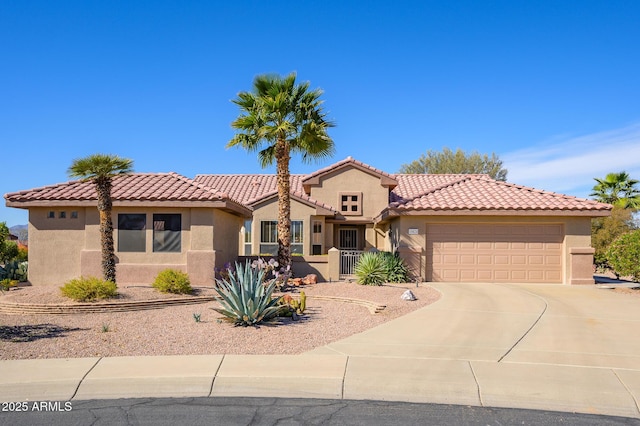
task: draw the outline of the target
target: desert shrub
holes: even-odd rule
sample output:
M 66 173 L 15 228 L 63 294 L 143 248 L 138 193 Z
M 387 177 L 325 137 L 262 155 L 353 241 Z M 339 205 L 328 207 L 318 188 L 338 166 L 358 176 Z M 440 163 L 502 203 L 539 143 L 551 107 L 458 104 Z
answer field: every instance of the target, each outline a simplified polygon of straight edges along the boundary
M 636 230 L 622 235 L 612 242 L 607 250 L 606 257 L 609 264 L 618 276 L 631 276 L 636 281 L 640 281 L 640 230 Z
M 63 295 L 77 301 L 84 302 L 112 298 L 117 296 L 117 287 L 114 282 L 108 281 L 95 277 L 80 277 L 67 282 L 61 289 Z
M 357 283 L 365 285 L 380 285 L 386 282 L 387 274 L 387 269 L 384 257 L 380 253 L 366 252 L 361 255 L 355 267 L 354 271 L 357 278 Z
M 189 276 L 184 272 L 172 269 L 167 269 L 160 272 L 156 278 L 152 286 L 162 293 L 185 294 L 190 294 L 193 290 L 190 284 Z
M 18 285 L 18 281 L 7 278 L 0 280 L 0 291 L 8 291 L 10 288 L 15 287 Z
M 282 307 L 278 305 L 279 298 L 272 298 L 272 294 L 276 287 L 275 280 L 263 283 L 265 270 L 260 268 L 253 268 L 248 261 L 245 265 L 237 264 L 235 272 L 230 272 L 228 280 L 217 280 L 217 286 L 215 290 L 221 297 L 221 308 L 211 308 L 237 325 L 246 326 L 255 325 L 274 318 L 280 313 Z
M 380 254 L 384 260 L 385 264 L 386 272 L 386 282 L 395 283 L 405 283 L 408 281 L 408 277 L 409 271 L 405 264 L 403 259 L 396 253 L 386 252 L 380 252 Z
M 607 262 L 607 250 L 609 246 L 617 237 L 635 229 L 632 213 L 631 209 L 626 209 L 614 206 L 609 216 L 592 220 L 592 246 L 595 250 L 594 257 L 594 263 L 600 269 L 607 269 L 611 266 Z

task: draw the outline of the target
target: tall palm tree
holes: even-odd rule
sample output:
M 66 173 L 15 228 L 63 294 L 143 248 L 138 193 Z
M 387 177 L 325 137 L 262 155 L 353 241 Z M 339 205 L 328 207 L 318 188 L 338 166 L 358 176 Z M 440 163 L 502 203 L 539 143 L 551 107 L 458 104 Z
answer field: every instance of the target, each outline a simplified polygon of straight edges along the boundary
M 623 171 L 618 173 L 608 173 L 604 179 L 594 178 L 597 183 L 593 188 L 590 195 L 599 201 L 615 205 L 624 208 L 636 209 L 640 208 L 640 191 L 636 186 L 640 181 L 630 178 L 628 173 Z
M 97 207 L 100 215 L 100 224 L 102 268 L 104 279 L 116 283 L 115 254 L 113 236 L 113 227 L 111 215 L 112 205 L 111 193 L 112 189 L 112 180 L 117 176 L 132 173 L 133 164 L 132 160 L 118 157 L 114 155 L 95 154 L 87 157 L 73 160 L 72 164 L 67 171 L 70 177 L 93 182 L 96 188 L 98 203 Z
M 291 260 L 290 237 L 290 176 L 289 165 L 292 154 L 301 154 L 303 163 L 332 156 L 334 152 L 334 143 L 327 133 L 327 129 L 335 125 L 326 119 L 320 98 L 323 92 L 319 89 L 309 90 L 309 82 L 296 84 L 296 74 L 292 73 L 285 77 L 274 75 L 260 75 L 254 79 L 252 92 L 240 92 L 235 100 L 231 100 L 242 110 L 240 115 L 231 125 L 239 132 L 228 142 L 227 147 L 240 146 L 251 152 L 257 151 L 260 164 L 264 168 L 276 162 L 276 168 L 278 195 L 278 261 L 281 267 L 290 266 Z

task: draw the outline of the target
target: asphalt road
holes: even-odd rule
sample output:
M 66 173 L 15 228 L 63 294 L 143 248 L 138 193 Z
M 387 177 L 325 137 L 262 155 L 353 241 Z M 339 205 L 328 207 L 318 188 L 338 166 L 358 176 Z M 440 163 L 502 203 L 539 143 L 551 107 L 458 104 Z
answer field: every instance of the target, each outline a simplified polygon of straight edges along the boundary
M 489 408 L 465 406 L 374 401 L 258 398 L 220 398 L 189 398 L 94 400 L 74 401 L 67 405 L 63 402 L 56 404 L 41 404 L 35 406 L 47 411 L 37 411 L 30 402 L 24 411 L 0 411 L 0 424 L 5 425 L 59 426 L 84 425 L 98 426 L 103 425 L 208 425 L 405 425 L 548 425 L 579 426 L 640 425 L 640 419 L 572 413 L 516 409 Z

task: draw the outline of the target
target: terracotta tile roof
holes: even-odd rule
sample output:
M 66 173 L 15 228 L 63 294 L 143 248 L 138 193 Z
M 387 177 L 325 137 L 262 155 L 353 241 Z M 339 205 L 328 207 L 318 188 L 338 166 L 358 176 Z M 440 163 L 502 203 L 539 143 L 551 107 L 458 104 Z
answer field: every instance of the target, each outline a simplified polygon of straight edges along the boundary
M 232 198 L 237 200 L 242 203 L 249 204 L 255 200 L 264 198 L 266 196 L 277 193 L 277 183 L 275 175 L 257 174 L 234 175 L 220 174 L 198 174 L 194 179 L 194 181 L 228 194 Z M 303 192 L 301 181 L 305 175 L 297 175 L 290 175 L 291 192 Z
M 398 211 L 409 210 L 458 210 L 549 211 L 607 211 L 611 209 L 610 205 L 594 201 L 494 180 L 486 175 L 395 175 L 399 183 L 391 194 L 389 209 Z
M 246 205 L 252 205 L 258 202 L 271 197 L 277 194 L 277 179 L 276 175 L 251 174 L 243 175 L 216 175 L 198 174 L 194 180 L 209 187 L 215 188 L 226 193 L 231 197 Z M 331 211 L 338 211 L 333 207 L 325 204 L 311 198 L 305 193 L 302 185 L 302 181 L 307 175 L 295 174 L 290 174 L 290 193 L 306 202 Z
M 211 201 L 226 200 L 235 201 L 226 194 L 178 174 L 172 173 L 136 173 L 118 177 L 113 180 L 112 197 L 114 201 Z M 4 197 L 9 202 L 50 201 L 87 201 L 98 200 L 93 182 L 72 181 L 8 194 Z

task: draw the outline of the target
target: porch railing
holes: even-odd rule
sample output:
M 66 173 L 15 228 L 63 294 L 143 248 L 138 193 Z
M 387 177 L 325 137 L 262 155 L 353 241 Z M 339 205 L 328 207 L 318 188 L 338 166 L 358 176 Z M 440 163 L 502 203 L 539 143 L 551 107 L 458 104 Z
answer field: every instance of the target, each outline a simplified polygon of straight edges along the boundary
M 363 251 L 359 250 L 340 250 L 340 274 L 341 276 L 354 274 L 355 267 Z

